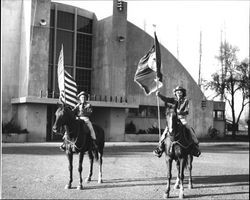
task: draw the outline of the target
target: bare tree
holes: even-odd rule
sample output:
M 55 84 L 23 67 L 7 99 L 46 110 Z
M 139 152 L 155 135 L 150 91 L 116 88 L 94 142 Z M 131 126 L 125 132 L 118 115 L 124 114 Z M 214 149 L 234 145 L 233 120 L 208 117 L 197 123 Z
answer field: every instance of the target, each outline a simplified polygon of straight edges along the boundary
M 239 125 L 239 121 L 243 111 L 246 105 L 249 104 L 249 59 L 245 59 L 245 60 L 239 63 L 236 55 L 238 48 L 233 46 L 226 42 L 221 44 L 220 51 L 220 55 L 216 58 L 223 62 L 224 64 L 221 71 L 217 72 L 212 75 L 212 81 L 205 81 L 203 86 L 207 89 L 209 88 L 215 91 L 216 95 L 214 97 L 221 96 L 221 99 L 225 99 L 230 107 L 232 115 L 232 137 L 235 138 L 238 125 Z M 236 104 L 235 99 L 237 93 L 242 97 L 240 102 L 236 103 L 241 105 L 239 114 L 236 117 L 235 106 Z

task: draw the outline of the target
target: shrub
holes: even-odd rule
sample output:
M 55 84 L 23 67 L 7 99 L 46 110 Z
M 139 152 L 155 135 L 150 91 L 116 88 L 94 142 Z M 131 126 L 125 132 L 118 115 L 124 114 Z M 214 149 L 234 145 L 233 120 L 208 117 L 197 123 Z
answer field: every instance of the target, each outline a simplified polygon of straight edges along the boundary
M 131 122 L 125 125 L 125 133 L 129 134 L 133 134 L 136 133 L 136 128 L 134 123 L 133 122 L 132 120 Z
M 215 128 L 210 127 L 208 131 L 209 136 L 214 139 L 218 138 L 220 133 L 219 130 L 218 130 Z
M 3 134 L 14 133 L 28 133 L 27 129 L 21 129 L 19 125 L 17 125 L 14 121 L 14 119 L 11 119 L 9 122 L 5 123 L 3 123 L 2 128 L 2 132 Z

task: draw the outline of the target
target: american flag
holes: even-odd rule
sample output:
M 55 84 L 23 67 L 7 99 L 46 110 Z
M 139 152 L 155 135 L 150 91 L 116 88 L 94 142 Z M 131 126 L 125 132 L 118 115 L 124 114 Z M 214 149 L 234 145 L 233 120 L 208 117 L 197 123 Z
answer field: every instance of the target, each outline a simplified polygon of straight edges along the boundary
M 58 75 L 58 83 L 60 94 L 60 98 L 62 102 L 70 106 L 74 107 L 77 103 L 77 86 L 75 81 L 71 75 L 64 69 L 64 59 L 63 48 L 63 44 L 62 46 L 58 61 L 58 71 L 57 69 Z

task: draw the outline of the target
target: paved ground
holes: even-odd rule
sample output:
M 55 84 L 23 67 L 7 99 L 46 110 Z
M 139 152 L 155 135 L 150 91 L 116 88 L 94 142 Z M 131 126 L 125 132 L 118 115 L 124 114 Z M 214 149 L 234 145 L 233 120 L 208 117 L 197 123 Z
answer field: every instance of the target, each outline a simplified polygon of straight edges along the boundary
M 2 198 L 5 199 L 98 199 L 162 199 L 166 183 L 166 168 L 164 157 L 158 159 L 152 155 L 152 151 L 157 143 L 107 143 L 105 149 L 103 168 L 103 184 L 97 184 L 98 167 L 96 163 L 94 169 L 93 182 L 84 185 L 84 190 L 76 190 L 79 181 L 78 177 L 77 168 L 78 155 L 74 157 L 74 174 L 73 189 L 68 190 L 64 189 L 68 179 L 67 161 L 64 153 L 58 149 L 59 143 L 28 143 L 24 144 L 3 144 L 2 153 Z M 185 183 L 185 199 L 249 199 L 249 142 L 209 142 L 211 143 L 200 142 L 202 153 L 201 157 L 194 159 L 193 166 L 194 189 L 189 190 Z M 173 189 L 174 180 L 176 176 L 176 170 L 173 166 L 173 178 L 171 192 L 171 199 L 178 199 L 178 191 Z M 83 164 L 84 170 L 83 174 L 86 178 L 89 165 L 88 159 L 86 157 Z

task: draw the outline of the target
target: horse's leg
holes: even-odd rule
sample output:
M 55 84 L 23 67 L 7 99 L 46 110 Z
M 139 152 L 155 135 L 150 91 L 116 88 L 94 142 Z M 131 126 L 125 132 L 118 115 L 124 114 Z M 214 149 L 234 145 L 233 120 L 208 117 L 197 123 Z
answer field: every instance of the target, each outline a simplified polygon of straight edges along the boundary
M 189 177 L 189 183 L 188 188 L 191 189 L 193 188 L 192 177 L 192 165 L 193 157 L 190 153 L 188 156 L 188 163 Z
M 173 159 L 168 156 L 166 156 L 167 173 L 167 185 L 166 190 L 164 194 L 164 198 L 169 198 L 170 187 L 172 175 L 171 173 L 172 169 L 172 163 Z
M 175 181 L 174 189 L 179 189 L 180 179 L 179 172 L 180 174 L 180 162 L 178 159 L 176 162 L 177 174 L 176 183 Z
M 73 177 L 73 155 L 72 151 L 70 151 L 66 153 L 66 155 L 68 159 L 69 163 L 68 167 L 70 174 L 69 181 L 67 185 L 66 184 L 65 189 L 71 189 L 72 185 Z
M 180 181 L 180 185 L 179 198 L 182 199 L 184 198 L 184 188 L 183 184 L 184 180 L 184 174 L 185 162 L 185 158 L 181 158 L 180 161 L 180 175 L 179 173 Z
M 89 172 L 88 176 L 85 180 L 86 183 L 88 183 L 92 180 L 91 179 L 93 172 L 93 162 L 94 158 L 92 152 L 90 151 L 88 151 L 88 153 L 90 164 Z
M 78 190 L 82 190 L 83 189 L 82 180 L 82 166 L 84 154 L 83 152 L 80 152 L 79 157 L 79 162 L 78 169 L 80 181 L 78 187 L 77 188 Z
M 101 151 L 99 154 L 99 172 L 98 183 L 103 183 L 102 178 L 102 165 L 103 161 L 102 158 L 103 154 Z

